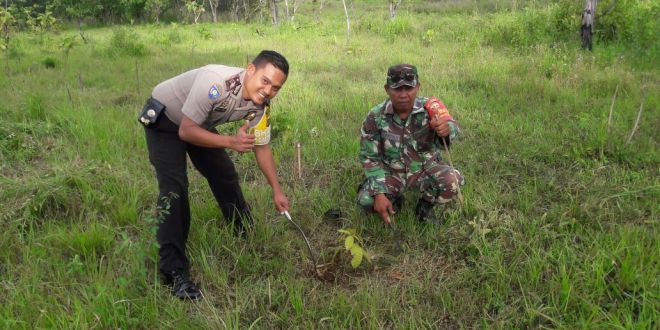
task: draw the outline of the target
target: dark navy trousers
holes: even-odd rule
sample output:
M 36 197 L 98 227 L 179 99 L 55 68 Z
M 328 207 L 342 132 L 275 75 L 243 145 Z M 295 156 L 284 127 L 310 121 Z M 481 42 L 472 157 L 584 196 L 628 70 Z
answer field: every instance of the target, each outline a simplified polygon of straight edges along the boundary
M 159 197 L 158 202 L 160 223 L 157 232 L 157 240 L 159 244 L 159 270 L 164 273 L 177 269 L 188 271 L 190 266 L 186 253 L 186 244 L 189 232 L 191 218 L 188 192 L 187 163 L 186 156 L 190 157 L 192 164 L 206 179 L 225 218 L 242 230 L 241 219 L 249 219 L 249 208 L 243 196 L 238 180 L 238 176 L 233 163 L 224 149 L 220 148 L 208 148 L 192 145 L 180 139 L 178 135 L 179 127 L 163 114 L 160 119 L 151 127 L 145 128 L 146 138 L 150 161 L 155 170 L 159 188 Z

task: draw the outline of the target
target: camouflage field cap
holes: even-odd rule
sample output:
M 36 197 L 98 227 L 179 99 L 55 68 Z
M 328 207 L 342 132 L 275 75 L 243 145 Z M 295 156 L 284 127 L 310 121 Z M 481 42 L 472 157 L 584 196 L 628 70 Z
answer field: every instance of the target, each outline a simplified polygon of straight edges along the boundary
M 406 64 L 400 64 L 389 67 L 387 74 L 387 85 L 391 88 L 395 89 L 403 85 L 413 87 L 417 86 L 418 82 L 418 75 L 416 67 L 414 65 Z

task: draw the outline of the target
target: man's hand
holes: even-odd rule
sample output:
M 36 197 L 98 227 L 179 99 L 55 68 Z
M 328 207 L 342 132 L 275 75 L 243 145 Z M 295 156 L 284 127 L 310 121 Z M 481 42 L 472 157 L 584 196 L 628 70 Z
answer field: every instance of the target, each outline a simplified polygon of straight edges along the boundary
M 390 215 L 393 215 L 395 213 L 391 202 L 384 194 L 379 194 L 374 196 L 374 203 L 373 208 L 375 212 L 379 215 L 385 224 L 390 224 Z
M 255 140 L 255 135 L 246 133 L 249 125 L 249 123 L 247 120 L 244 125 L 240 127 L 237 133 L 233 136 L 232 141 L 230 148 L 236 151 L 241 152 L 247 152 L 252 150 L 254 146 Z
M 434 130 L 439 137 L 448 137 L 451 131 L 447 120 L 441 119 L 438 115 L 431 117 L 430 126 L 431 129 Z
M 289 202 L 286 196 L 280 191 L 278 192 L 273 193 L 273 200 L 278 213 L 283 213 L 283 212 L 288 210 L 289 208 Z

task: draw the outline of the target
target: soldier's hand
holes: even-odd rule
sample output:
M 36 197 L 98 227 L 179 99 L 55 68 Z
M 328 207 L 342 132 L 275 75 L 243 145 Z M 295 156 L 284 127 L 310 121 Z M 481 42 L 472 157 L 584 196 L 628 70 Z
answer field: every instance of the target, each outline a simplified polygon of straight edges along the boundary
M 442 119 L 438 116 L 436 115 L 431 118 L 430 124 L 430 128 L 435 131 L 437 135 L 441 137 L 448 137 L 451 131 L 447 120 Z
M 391 201 L 383 194 L 379 194 L 374 197 L 374 203 L 373 207 L 375 212 L 379 215 L 385 224 L 390 224 L 390 215 L 394 215 L 394 210 Z
M 244 125 L 239 128 L 239 129 L 235 136 L 234 134 L 232 146 L 230 148 L 239 152 L 247 152 L 252 150 L 254 146 L 255 140 L 255 136 L 252 134 L 247 134 L 247 130 L 249 126 L 249 122 L 247 120 Z

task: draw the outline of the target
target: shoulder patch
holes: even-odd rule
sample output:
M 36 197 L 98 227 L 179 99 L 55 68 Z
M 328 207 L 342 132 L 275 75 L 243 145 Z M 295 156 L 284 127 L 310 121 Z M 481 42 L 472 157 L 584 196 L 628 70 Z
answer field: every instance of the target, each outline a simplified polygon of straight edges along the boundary
M 241 84 L 240 79 L 238 75 L 229 78 L 225 81 L 225 85 L 227 92 L 234 94 L 232 95 L 237 95 L 240 89 Z
M 221 94 L 220 89 L 214 84 L 209 90 L 208 94 L 208 98 L 211 99 L 217 99 Z

